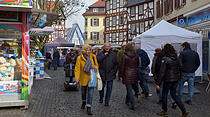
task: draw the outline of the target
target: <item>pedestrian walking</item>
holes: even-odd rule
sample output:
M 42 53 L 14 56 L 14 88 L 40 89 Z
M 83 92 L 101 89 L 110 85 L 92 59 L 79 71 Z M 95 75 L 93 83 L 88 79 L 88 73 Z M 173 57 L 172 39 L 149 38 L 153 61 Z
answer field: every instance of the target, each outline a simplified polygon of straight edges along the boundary
M 60 59 L 60 55 L 57 49 L 55 49 L 55 52 L 53 54 L 53 62 L 54 70 L 57 70 L 58 64 Z
M 52 61 L 52 57 L 51 53 L 52 55 L 52 50 L 50 48 L 49 52 L 46 53 L 47 65 L 49 71 L 51 66 Z
M 117 59 L 116 55 L 112 50 L 111 52 L 111 47 L 110 43 L 105 43 L 103 47 L 103 50 L 97 55 L 97 59 L 99 64 L 99 72 L 102 79 L 102 81 L 103 87 L 101 91 L 99 91 L 100 96 L 99 103 L 103 103 L 104 93 L 104 91 L 105 85 L 107 90 L 106 91 L 105 102 L 105 106 L 109 106 L 109 103 L 111 95 L 113 83 L 113 81 L 116 77 L 116 75 L 118 68 Z
M 181 65 L 178 58 L 176 53 L 175 50 L 171 44 L 166 44 L 164 47 L 163 52 L 164 50 L 165 55 L 162 60 L 160 70 L 160 77 L 158 77 L 157 82 L 158 86 L 159 85 L 163 82 L 163 86 L 162 103 L 162 111 L 158 113 L 157 114 L 157 115 L 162 116 L 167 116 L 167 99 L 168 93 L 170 90 L 170 94 L 173 99 L 178 106 L 182 112 L 182 117 L 186 117 L 187 116 L 189 112 L 186 111 L 185 107 L 182 102 L 180 98 L 176 95 L 176 89 L 178 85 L 178 81 L 180 80 L 181 76 Z
M 181 46 L 182 46 L 183 50 L 180 54 L 179 58 L 183 66 L 182 72 L 182 76 L 180 82 L 179 80 L 178 90 L 178 94 L 181 99 L 182 95 L 185 81 L 186 82 L 188 82 L 188 96 L 186 101 L 184 102 L 190 105 L 192 105 L 192 101 L 194 93 L 194 84 L 195 72 L 198 68 L 200 65 L 200 59 L 198 53 L 192 50 L 189 43 L 188 42 L 184 42 Z
M 133 86 L 137 86 L 135 85 L 138 84 L 138 73 L 139 61 L 139 57 L 136 53 L 134 47 L 131 43 L 128 43 L 125 47 L 125 52 L 122 58 L 120 65 L 119 75 L 121 80 L 122 80 L 123 84 L 125 84 L 127 92 L 126 96 L 126 100 L 125 102 L 128 106 L 131 102 L 131 107 L 130 109 L 134 110 L 136 106 L 136 102 L 134 98 L 133 91 Z
M 92 49 L 90 45 L 86 44 L 82 47 L 82 54 L 77 58 L 75 70 L 75 78 L 76 82 L 79 82 L 81 86 L 82 98 L 82 104 L 81 109 L 85 109 L 85 105 L 87 108 L 87 113 L 88 115 L 92 115 L 91 109 L 92 105 L 93 95 L 94 91 L 94 87 L 88 87 L 88 84 L 90 80 L 90 70 L 92 69 L 97 70 L 98 68 L 98 64 L 96 56 L 93 54 L 92 53 Z M 87 98 L 86 100 L 86 95 L 88 95 Z
M 149 96 L 149 89 L 146 79 L 146 69 L 150 63 L 150 60 L 147 53 L 142 49 L 139 48 L 136 50 L 137 56 L 138 54 L 141 60 L 141 64 L 140 68 L 138 72 L 138 80 L 140 80 L 140 87 L 141 87 L 143 91 L 143 95 L 144 93 L 146 98 L 147 97 Z

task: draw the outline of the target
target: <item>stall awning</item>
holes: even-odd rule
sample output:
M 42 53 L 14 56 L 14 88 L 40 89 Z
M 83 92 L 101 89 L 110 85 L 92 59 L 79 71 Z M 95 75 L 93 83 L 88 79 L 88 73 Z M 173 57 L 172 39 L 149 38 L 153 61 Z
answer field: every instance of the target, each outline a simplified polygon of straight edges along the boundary
M 0 4 L 0 11 L 13 11 L 26 12 L 31 12 L 32 6 L 24 6 L 10 5 L 4 5 Z
M 44 36 L 49 35 L 54 32 L 54 28 L 46 27 L 44 28 L 31 28 L 29 34 L 32 36 Z

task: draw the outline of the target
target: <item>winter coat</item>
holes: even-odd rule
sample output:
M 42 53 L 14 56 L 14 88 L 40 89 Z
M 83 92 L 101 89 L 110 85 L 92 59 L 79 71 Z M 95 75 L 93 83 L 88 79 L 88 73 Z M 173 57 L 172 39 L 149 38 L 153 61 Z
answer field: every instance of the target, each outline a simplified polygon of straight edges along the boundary
M 200 65 L 200 59 L 198 53 L 188 48 L 185 48 L 181 53 L 180 51 L 180 54 L 179 58 L 183 66 L 182 72 L 187 73 L 193 73 L 197 70 Z
M 59 60 L 60 59 L 60 55 L 58 51 L 55 51 L 53 54 L 53 59 L 55 60 Z
M 161 64 L 160 70 L 160 74 L 158 75 L 160 75 L 157 80 L 159 85 L 161 85 L 159 84 L 163 81 L 164 82 L 174 82 L 178 81 L 181 77 L 181 65 L 179 60 L 176 54 L 171 54 L 171 55 L 163 57 Z
M 127 51 L 129 52 L 125 52 L 122 58 L 120 65 L 120 69 L 119 73 L 120 77 L 124 78 L 123 79 L 123 83 L 127 85 L 130 85 L 136 83 L 138 79 L 138 72 L 139 62 L 139 58 L 137 54 L 133 51 Z
M 117 60 L 118 64 L 120 64 L 124 53 L 125 51 L 124 47 L 123 49 L 122 47 L 117 54 Z
M 84 71 L 84 67 L 87 60 L 82 53 L 80 56 L 79 55 L 76 62 L 75 71 L 75 79 L 78 79 L 80 83 L 81 86 L 87 86 L 90 79 L 90 74 L 88 74 L 85 72 Z M 98 64 L 97 59 L 95 55 L 91 53 L 90 55 L 90 59 L 92 64 L 92 68 L 94 64 L 96 67 L 97 68 L 98 68 Z
M 143 50 L 142 49 L 138 49 L 136 50 L 137 56 L 138 54 L 140 58 L 141 56 L 141 69 L 144 70 L 145 70 L 148 65 L 150 64 L 150 60 L 147 53 Z
M 157 54 L 156 63 L 155 61 L 156 65 L 155 63 L 155 69 L 154 73 L 156 76 L 160 76 L 159 75 L 161 64 L 162 59 L 165 55 L 165 54 L 162 50 L 161 52 Z
M 116 78 L 116 75 L 118 68 L 116 53 L 115 53 L 110 50 L 108 53 L 108 55 L 103 54 L 105 53 L 105 50 L 104 50 L 97 55 L 97 59 L 99 64 L 99 72 L 101 77 L 103 81 L 108 81 L 112 80 Z

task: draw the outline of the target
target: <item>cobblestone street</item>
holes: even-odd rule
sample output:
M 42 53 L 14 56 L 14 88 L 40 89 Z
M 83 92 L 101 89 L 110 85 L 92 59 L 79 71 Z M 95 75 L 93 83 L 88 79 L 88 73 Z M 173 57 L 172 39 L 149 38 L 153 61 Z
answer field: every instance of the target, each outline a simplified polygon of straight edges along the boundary
M 33 85 L 32 90 L 29 101 L 30 103 L 28 110 L 22 110 L 18 107 L 6 108 L 0 108 L 0 117 L 83 117 L 87 116 L 86 110 L 80 110 L 81 102 L 81 91 L 64 91 L 64 85 L 63 87 L 64 79 L 64 73 L 62 68 L 58 68 L 60 69 L 56 71 L 50 70 L 45 71 L 50 75 L 51 79 L 35 80 Z M 94 115 L 92 117 L 157 117 L 155 113 L 160 112 L 161 108 L 157 103 L 156 105 L 157 100 L 155 90 L 155 86 L 153 82 L 149 84 L 152 95 L 152 97 L 146 98 L 142 98 L 140 103 L 138 103 L 135 111 L 130 110 L 124 103 L 126 92 L 125 86 L 122 83 L 115 80 L 111 99 L 110 106 L 106 107 L 102 104 L 98 103 L 99 97 L 98 91 L 96 89 L 94 95 L 93 102 L 93 106 L 92 110 Z M 186 109 L 190 111 L 189 117 L 210 117 L 210 111 L 209 113 L 210 103 L 210 92 L 208 95 L 205 91 L 206 83 L 201 84 L 196 84 L 196 88 L 200 90 L 202 94 L 196 94 L 193 102 L 193 106 L 189 106 L 185 104 Z M 168 111 L 169 117 L 181 117 L 181 112 L 179 109 L 173 110 L 169 104 L 168 107 Z M 185 100 L 185 95 L 184 98 Z

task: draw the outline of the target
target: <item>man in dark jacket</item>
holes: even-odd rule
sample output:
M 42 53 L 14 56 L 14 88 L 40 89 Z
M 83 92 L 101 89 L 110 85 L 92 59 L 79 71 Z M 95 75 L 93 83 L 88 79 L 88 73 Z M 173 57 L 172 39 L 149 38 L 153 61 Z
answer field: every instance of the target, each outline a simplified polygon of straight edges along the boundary
M 182 96 L 184 84 L 186 82 L 188 82 L 188 89 L 189 93 L 188 94 L 187 101 L 184 102 L 190 105 L 192 105 L 192 101 L 194 93 L 194 84 L 195 72 L 198 68 L 200 65 L 200 61 L 198 53 L 192 50 L 191 49 L 190 44 L 187 42 L 185 42 L 182 44 L 183 50 L 184 51 L 180 52 L 180 57 L 179 55 L 180 63 L 181 61 L 183 67 L 182 72 L 182 77 L 179 83 L 178 94 L 180 97 L 181 98 Z
M 141 59 L 141 63 L 140 61 L 141 65 L 140 69 L 139 67 L 138 76 L 138 80 L 140 80 L 140 87 L 142 88 L 143 92 L 145 95 L 145 97 L 148 97 L 149 95 L 149 90 L 146 80 L 146 75 L 145 77 L 146 73 L 146 66 L 147 68 L 150 63 L 150 60 L 146 52 L 143 50 L 139 48 L 139 49 L 136 50 L 137 56 L 138 54 Z
M 55 52 L 53 54 L 53 62 L 54 70 L 57 70 L 58 63 L 60 58 L 60 55 L 57 49 L 55 49 Z
M 107 90 L 105 100 L 105 106 L 109 106 L 109 102 L 111 95 L 113 83 L 113 79 L 117 78 L 116 77 L 116 74 L 118 69 L 117 62 L 117 58 L 115 53 L 110 50 L 111 48 L 110 44 L 109 43 L 105 43 L 103 47 L 103 51 L 101 52 L 97 55 L 97 59 L 99 64 L 99 72 L 102 79 L 103 87 L 101 91 L 99 91 L 100 97 L 99 103 L 103 103 L 104 91 L 104 87 L 107 86 Z

